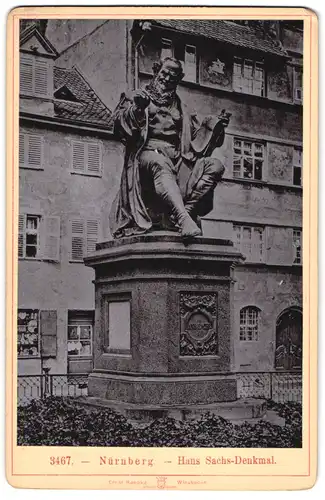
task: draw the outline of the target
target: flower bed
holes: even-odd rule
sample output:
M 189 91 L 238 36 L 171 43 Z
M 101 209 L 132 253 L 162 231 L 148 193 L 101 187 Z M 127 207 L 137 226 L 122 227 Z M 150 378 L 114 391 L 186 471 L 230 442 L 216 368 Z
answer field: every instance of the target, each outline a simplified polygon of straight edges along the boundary
M 27 406 L 18 408 L 18 445 L 43 446 L 111 446 L 166 447 L 261 448 L 294 448 L 301 447 L 301 405 L 297 403 L 290 403 L 282 404 L 269 402 L 268 407 L 276 412 L 285 419 L 286 423 L 283 427 L 261 420 L 254 424 L 247 422 L 237 426 L 226 420 L 208 413 L 203 415 L 199 420 L 180 422 L 170 418 L 158 419 L 141 429 L 133 426 L 126 418 L 110 409 L 94 408 L 83 405 L 71 398 L 50 397 L 42 400 L 34 400 Z

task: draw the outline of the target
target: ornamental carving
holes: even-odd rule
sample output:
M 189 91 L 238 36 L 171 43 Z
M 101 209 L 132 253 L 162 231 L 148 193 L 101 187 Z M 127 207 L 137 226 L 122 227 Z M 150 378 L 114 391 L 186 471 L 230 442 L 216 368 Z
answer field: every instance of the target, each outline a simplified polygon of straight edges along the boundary
M 217 355 L 218 351 L 217 334 L 217 293 L 212 293 L 185 292 L 180 294 L 180 356 L 198 356 Z

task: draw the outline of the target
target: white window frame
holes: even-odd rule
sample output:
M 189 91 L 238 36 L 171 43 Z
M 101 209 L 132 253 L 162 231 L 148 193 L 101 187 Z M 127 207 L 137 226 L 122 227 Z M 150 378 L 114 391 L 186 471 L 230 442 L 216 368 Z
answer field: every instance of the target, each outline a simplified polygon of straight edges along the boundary
M 20 79 L 21 77 L 21 65 L 25 62 L 31 66 L 31 88 L 28 90 L 22 89 L 22 85 L 20 80 L 20 95 L 31 96 L 41 98 L 54 98 L 51 94 L 53 87 L 53 78 L 52 65 L 51 61 L 43 57 L 34 56 L 30 54 L 20 53 Z M 38 64 L 43 65 L 46 69 L 47 72 L 46 77 L 46 93 L 38 92 L 40 87 L 37 82 L 37 77 L 36 73 Z
M 22 254 L 18 257 L 22 259 L 33 260 L 37 260 L 41 258 L 41 254 L 40 250 L 41 246 L 41 221 L 42 217 L 38 214 L 20 214 L 20 217 L 24 217 L 24 226 L 22 231 L 19 231 L 19 236 L 22 237 L 22 247 L 23 249 Z M 31 246 L 36 247 L 36 256 L 27 256 L 27 246 Z M 37 229 L 28 229 L 27 224 L 28 226 L 28 220 L 33 219 L 37 220 Z M 36 244 L 27 244 L 27 236 L 33 236 L 33 235 L 37 237 L 37 241 Z
M 40 357 L 41 349 L 41 343 L 40 322 L 40 310 L 36 309 L 26 308 L 19 308 L 18 310 L 17 321 L 17 355 L 19 359 L 34 358 L 32 359 L 38 358 Z M 19 315 L 25 313 L 30 313 L 31 311 L 35 314 L 37 315 L 37 353 L 35 354 L 21 354 L 20 355 L 18 346 L 19 346 L 19 325 L 18 326 Z M 32 332 L 30 332 L 26 331 L 27 334 L 32 334 Z
M 43 135 L 25 132 L 19 132 L 19 168 L 24 168 L 36 170 L 44 170 L 44 137 Z M 35 142 L 40 144 L 40 161 L 39 165 L 34 162 L 31 162 L 31 148 L 35 147 Z M 34 146 L 32 145 L 34 140 Z
M 42 215 L 30 212 L 19 214 L 18 235 L 18 259 L 29 260 L 41 260 L 59 262 L 60 258 L 60 219 L 58 216 Z M 26 251 L 27 249 L 27 235 L 37 235 L 37 240 L 36 244 L 29 244 L 29 246 L 36 246 L 36 256 L 28 256 Z M 28 219 L 38 219 L 37 229 L 27 228 Z
M 163 38 L 161 38 L 161 47 L 160 58 L 163 59 L 167 57 L 174 57 L 174 48 L 173 43 L 171 39 Z M 164 46 L 165 44 L 165 48 Z
M 265 67 L 263 61 L 257 61 L 250 59 L 246 58 L 234 57 L 233 70 L 233 90 L 242 93 L 264 97 L 265 97 Z M 262 74 L 262 78 L 257 78 L 256 75 Z M 251 75 L 248 74 L 250 70 L 251 67 Z
M 90 141 L 78 140 L 76 139 L 71 141 L 71 166 L 70 173 L 76 175 L 84 175 L 96 177 L 101 177 L 102 175 L 103 154 L 101 142 L 97 141 Z M 98 171 L 95 171 L 90 168 L 89 155 L 89 150 L 93 147 L 97 147 L 99 151 L 98 152 L 99 157 L 98 161 L 99 163 L 99 167 Z M 75 148 L 83 148 L 84 161 L 83 162 L 83 169 L 74 168 Z
M 233 143 L 232 147 L 233 157 L 233 179 L 243 179 L 249 181 L 262 181 L 265 167 L 265 146 L 263 142 L 259 141 L 255 141 L 250 139 L 246 139 L 241 137 L 233 137 Z M 245 160 L 247 160 L 250 159 L 252 166 L 252 177 L 244 176 L 245 172 Z M 261 178 L 257 180 L 255 170 L 257 161 L 262 161 L 261 172 Z M 246 153 L 247 146 L 244 145 L 249 145 L 251 149 L 251 154 Z M 257 155 L 258 147 L 262 152 L 262 156 Z M 240 148 L 236 146 L 236 142 L 240 143 Z M 238 162 L 239 169 L 235 167 L 237 167 L 234 162 Z M 240 152 L 235 151 L 240 149 Z
M 302 186 L 303 174 L 303 152 L 301 148 L 294 148 L 293 155 L 293 165 L 292 178 L 292 182 L 294 186 Z M 295 174 L 295 170 L 300 170 L 300 182 L 299 184 L 294 182 Z
M 193 82 L 197 82 L 197 62 L 198 64 L 197 50 L 196 46 L 188 44 L 186 44 L 184 48 L 184 62 L 183 66 L 184 76 L 183 80 L 186 81 Z M 194 62 L 190 62 L 187 60 L 188 48 L 192 50 L 193 48 L 194 50 Z M 193 72 L 193 67 L 194 69 L 194 75 Z
M 239 324 L 239 338 L 240 342 L 258 342 L 260 338 L 260 309 L 255 306 L 246 306 L 240 309 Z M 254 312 L 254 317 L 252 316 Z
M 242 224 L 233 224 L 234 241 L 234 245 L 246 258 L 246 262 L 253 263 L 265 263 L 265 227 L 263 226 L 248 225 Z M 245 236 L 250 232 L 250 237 L 248 238 Z M 256 248 L 259 248 L 259 251 L 257 252 Z
M 293 264 L 296 265 L 302 265 L 302 260 L 303 256 L 302 249 L 302 231 L 303 230 L 294 228 L 293 231 L 292 238 L 293 236 L 293 253 L 294 251 L 293 260 Z M 299 245 L 295 242 L 299 241 Z

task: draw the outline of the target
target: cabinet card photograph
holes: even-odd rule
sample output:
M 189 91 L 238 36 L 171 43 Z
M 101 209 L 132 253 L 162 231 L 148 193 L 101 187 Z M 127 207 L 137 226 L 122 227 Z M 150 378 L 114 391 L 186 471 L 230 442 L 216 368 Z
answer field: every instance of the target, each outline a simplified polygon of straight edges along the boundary
M 316 479 L 317 369 L 317 16 L 305 8 L 169 7 L 30 7 L 13 9 L 8 16 L 7 95 L 8 164 L 7 169 L 7 273 L 7 477 L 10 484 L 22 488 L 194 490 L 250 489 L 303 489 L 312 487 Z

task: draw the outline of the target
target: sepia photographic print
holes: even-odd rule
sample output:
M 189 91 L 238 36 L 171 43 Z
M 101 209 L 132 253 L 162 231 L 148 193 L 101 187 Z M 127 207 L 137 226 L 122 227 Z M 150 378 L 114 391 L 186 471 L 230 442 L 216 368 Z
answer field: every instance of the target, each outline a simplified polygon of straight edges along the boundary
M 230 467 L 281 467 L 277 452 L 304 453 L 312 438 L 303 437 L 303 427 L 310 424 L 310 413 L 303 411 L 311 376 L 305 377 L 303 367 L 310 366 L 310 327 L 306 330 L 304 288 L 310 256 L 303 247 L 303 235 L 309 220 L 303 213 L 304 189 L 310 190 L 310 157 L 307 158 L 305 108 L 311 106 L 305 95 L 306 47 L 309 55 L 312 13 L 305 9 L 277 9 L 277 15 L 246 16 L 232 8 L 232 15 L 194 15 L 152 15 L 143 7 L 144 16 L 103 15 L 74 16 L 75 8 L 68 17 L 58 8 L 58 16 L 35 9 L 37 16 L 18 14 L 16 29 L 16 85 L 19 119 L 16 141 L 17 212 L 14 233 L 18 276 L 12 339 L 14 409 L 13 447 L 31 453 L 44 453 L 48 473 L 68 475 L 75 463 L 89 463 L 100 475 L 142 473 L 154 478 L 105 483 L 108 488 L 174 488 L 171 475 L 203 474 L 194 486 L 182 479 L 177 488 L 209 488 L 201 467 L 212 476 L 223 467 L 231 476 Z M 158 450 L 166 453 L 159 463 Z

